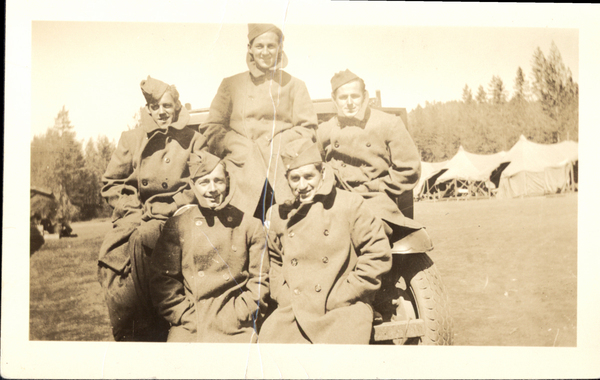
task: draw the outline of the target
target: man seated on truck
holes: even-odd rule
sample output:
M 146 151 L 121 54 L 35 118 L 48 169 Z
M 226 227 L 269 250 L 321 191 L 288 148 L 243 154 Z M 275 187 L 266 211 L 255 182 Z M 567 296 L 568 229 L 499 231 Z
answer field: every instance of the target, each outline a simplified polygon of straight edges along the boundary
M 373 323 L 373 309 L 371 305 L 374 295 L 381 285 L 381 277 L 391 269 L 392 261 L 389 243 L 384 231 L 384 223 L 367 208 L 361 196 L 336 188 L 331 168 L 323 163 L 317 145 L 308 139 L 298 139 L 286 145 L 281 155 L 285 167 L 288 184 L 295 197 L 295 202 L 274 205 L 267 214 L 268 245 L 271 261 L 270 286 L 272 299 L 277 302 L 277 308 L 265 321 L 259 333 L 259 342 L 264 343 L 306 343 L 369 344 Z
M 420 175 L 420 158 L 419 153 L 401 118 L 369 107 L 369 96 L 363 80 L 348 69 L 337 73 L 331 78 L 332 96 L 338 114 L 328 121 L 321 124 L 318 129 L 318 141 L 326 162 L 331 165 L 335 173 L 338 187 L 362 195 L 367 205 L 375 214 L 386 222 L 386 232 L 393 243 L 403 227 L 421 228 L 415 222 L 403 216 L 399 208 L 399 199 L 416 186 Z
M 141 113 L 141 125 L 133 130 L 123 132 L 102 179 L 103 185 L 101 194 L 113 208 L 112 220 L 113 228 L 106 236 L 100 250 L 98 276 L 103 289 L 115 340 L 120 341 L 166 341 L 169 325 L 153 310 L 148 287 L 149 258 L 164 223 L 180 207 L 194 201 L 194 195 L 189 186 L 189 171 L 187 162 L 191 152 L 198 152 L 205 147 L 205 138 L 198 132 L 186 126 L 189 120 L 188 111 L 182 107 L 176 87 L 150 77 L 139 84 L 147 103 Z
M 266 250 L 263 226 L 259 220 L 231 205 L 230 201 L 238 187 L 234 177 L 230 177 L 224 162 L 206 151 L 197 154 L 191 153 L 189 162 L 191 187 L 196 196 L 196 204 L 182 207 L 165 225 L 151 258 L 151 280 L 150 291 L 153 302 L 158 311 L 171 325 L 167 342 L 214 342 L 250 343 L 257 341 L 256 328 L 257 320 L 265 309 L 269 290 L 268 274 L 269 266 L 269 256 Z

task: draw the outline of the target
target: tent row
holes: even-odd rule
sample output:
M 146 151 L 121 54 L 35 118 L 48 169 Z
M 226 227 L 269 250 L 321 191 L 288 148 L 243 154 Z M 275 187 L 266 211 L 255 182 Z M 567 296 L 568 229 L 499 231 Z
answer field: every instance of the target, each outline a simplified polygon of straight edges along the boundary
M 494 195 L 499 198 L 509 198 L 557 193 L 577 190 L 578 154 L 578 144 L 573 141 L 565 141 L 555 144 L 540 144 L 529 141 L 522 134 L 518 141 L 508 152 L 504 151 L 488 155 L 469 153 L 461 146 L 455 156 L 444 162 L 432 163 L 422 162 L 421 178 L 413 192 L 418 199 L 435 199 L 453 197 L 486 197 Z

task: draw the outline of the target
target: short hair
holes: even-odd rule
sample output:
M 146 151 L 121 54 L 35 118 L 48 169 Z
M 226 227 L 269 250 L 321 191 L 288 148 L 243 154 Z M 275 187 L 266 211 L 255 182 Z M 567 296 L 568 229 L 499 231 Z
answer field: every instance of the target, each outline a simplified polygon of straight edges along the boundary
M 363 94 L 366 90 L 366 88 L 364 80 L 361 78 L 356 78 L 352 80 L 342 85 L 342 86 L 353 82 L 358 81 L 360 85 L 361 89 L 361 91 Z M 336 90 L 332 92 L 332 97 L 336 98 L 334 97 L 336 96 L 338 90 L 341 86 L 337 88 L 336 89 Z

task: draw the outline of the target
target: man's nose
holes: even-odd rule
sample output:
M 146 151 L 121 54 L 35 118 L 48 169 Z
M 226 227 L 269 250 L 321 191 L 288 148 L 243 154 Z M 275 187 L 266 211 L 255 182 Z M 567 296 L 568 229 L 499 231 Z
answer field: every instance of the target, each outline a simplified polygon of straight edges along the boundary
M 164 108 L 161 104 L 159 107 L 159 113 L 161 114 L 165 114 L 167 112 L 165 108 L 165 106 Z
M 214 192 L 216 189 L 215 183 L 214 182 L 210 182 L 208 187 L 208 191 L 210 192 Z
M 304 178 L 300 179 L 299 185 L 299 189 L 301 189 L 301 190 L 306 188 L 307 186 L 307 182 Z

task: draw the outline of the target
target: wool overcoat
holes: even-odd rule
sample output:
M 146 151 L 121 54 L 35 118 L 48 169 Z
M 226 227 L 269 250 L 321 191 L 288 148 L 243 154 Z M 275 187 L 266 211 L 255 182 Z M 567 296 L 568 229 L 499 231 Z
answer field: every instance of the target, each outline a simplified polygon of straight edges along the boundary
M 334 169 L 340 187 L 361 194 L 369 206 L 379 218 L 396 225 L 420 229 L 421 225 L 402 215 L 395 200 L 406 191 L 412 190 L 418 181 L 420 174 L 420 158 L 419 153 L 401 118 L 369 107 L 365 103 L 359 118 L 348 118 L 338 115 L 320 125 L 318 131 L 318 141 L 325 159 Z
M 211 150 L 235 165 L 228 165 L 228 169 L 243 187 L 239 189 L 231 203 L 246 213 L 253 214 L 255 210 L 267 178 L 274 191 L 277 204 L 293 198 L 285 177 L 285 171 L 280 156 L 280 150 L 289 142 L 299 138 L 309 138 L 314 141 L 316 137 L 317 117 L 310 97 L 304 82 L 279 69 L 264 73 L 256 68 L 254 62 L 248 61 L 249 70 L 223 80 L 211 105 L 208 118 L 201 128 L 208 141 Z
M 287 343 L 299 343 L 303 341 L 295 337 L 305 336 L 305 342 L 351 344 L 369 344 L 373 320 L 372 300 L 381 283 L 381 276 L 389 271 L 392 263 L 389 242 L 384 232 L 383 223 L 365 206 L 363 198 L 359 195 L 335 188 L 331 169 L 326 167 L 324 182 L 311 204 L 273 205 L 268 216 L 268 237 L 271 260 L 271 296 L 278 304 L 277 309 L 265 320 L 260 332 L 260 342 Z
M 228 204 L 231 197 L 231 192 L 225 202 L 214 210 L 195 205 L 168 220 L 156 245 L 151 260 L 151 284 L 150 291 L 153 303 L 157 310 L 171 325 L 167 341 L 222 342 L 248 343 L 257 341 L 255 328 L 257 319 L 265 308 L 269 290 L 268 280 L 269 256 L 266 247 L 266 238 L 263 227 L 259 220 Z
M 189 112 L 182 107 L 177 121 L 165 128 L 159 126 L 151 117 L 146 106 L 141 111 L 141 125 L 133 130 L 123 132 L 102 179 L 103 185 L 101 194 L 113 208 L 112 220 L 113 228 L 107 235 L 101 248 L 99 261 L 118 272 L 123 271 L 129 257 L 125 249 L 127 240 L 135 229 L 140 229 L 144 245 L 152 248 L 160 232 L 160 227 L 179 207 L 193 202 L 195 198 L 188 184 L 189 174 L 187 163 L 190 152 L 197 152 L 204 148 L 206 140 L 201 134 L 186 126 L 189 120 Z

